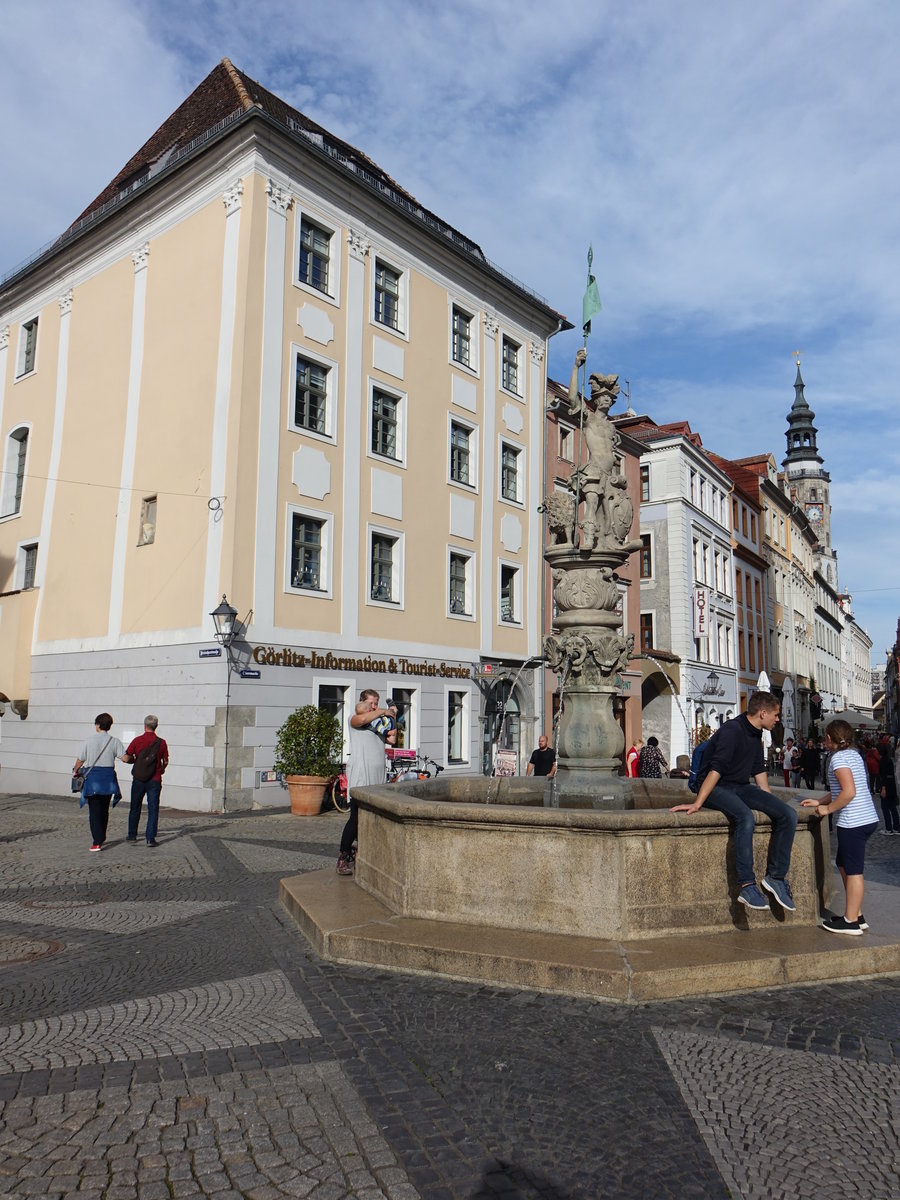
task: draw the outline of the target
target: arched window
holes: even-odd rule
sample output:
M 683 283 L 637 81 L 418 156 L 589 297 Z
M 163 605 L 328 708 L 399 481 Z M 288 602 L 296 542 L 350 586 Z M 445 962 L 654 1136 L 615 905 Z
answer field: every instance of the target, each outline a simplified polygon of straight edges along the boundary
M 27 427 L 20 427 L 12 432 L 7 439 L 4 468 L 2 495 L 2 505 L 0 505 L 0 516 L 10 516 L 20 512 L 24 485 L 29 431 Z

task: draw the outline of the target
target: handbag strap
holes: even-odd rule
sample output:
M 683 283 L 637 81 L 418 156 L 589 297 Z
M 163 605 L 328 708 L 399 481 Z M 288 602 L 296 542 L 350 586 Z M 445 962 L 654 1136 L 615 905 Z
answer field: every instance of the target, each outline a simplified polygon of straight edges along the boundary
M 94 763 L 84 772 L 84 776 L 85 780 L 92 769 L 96 766 L 103 754 L 112 740 L 111 734 L 94 761 Z

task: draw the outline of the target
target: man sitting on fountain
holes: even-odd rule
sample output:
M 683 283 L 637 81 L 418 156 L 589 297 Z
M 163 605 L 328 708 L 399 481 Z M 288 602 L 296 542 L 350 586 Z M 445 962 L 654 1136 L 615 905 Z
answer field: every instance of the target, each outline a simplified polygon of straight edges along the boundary
M 765 909 L 769 904 L 756 882 L 753 861 L 754 810 L 766 813 L 773 825 L 766 873 L 761 885 L 785 911 L 795 911 L 795 906 L 787 878 L 797 820 L 796 810 L 770 793 L 762 744 L 762 730 L 771 731 L 780 718 L 780 701 L 769 692 L 757 692 L 749 698 L 747 712 L 725 723 L 714 735 L 704 759 L 700 785 L 696 800 L 691 804 L 676 805 L 669 810 L 693 815 L 704 806 L 723 812 L 733 824 L 736 868 L 741 889 L 738 900 L 751 909 Z

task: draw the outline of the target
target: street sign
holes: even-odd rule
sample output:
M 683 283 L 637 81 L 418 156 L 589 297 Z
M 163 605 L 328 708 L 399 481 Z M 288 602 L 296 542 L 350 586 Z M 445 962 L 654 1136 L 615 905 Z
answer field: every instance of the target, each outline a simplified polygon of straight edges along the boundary
M 207 658 L 220 657 L 222 652 L 220 647 L 216 647 L 214 648 L 208 648 L 200 649 L 198 653 L 200 658 Z
M 262 676 L 260 670 L 256 669 L 245 668 L 240 670 L 239 674 L 242 679 L 258 679 Z

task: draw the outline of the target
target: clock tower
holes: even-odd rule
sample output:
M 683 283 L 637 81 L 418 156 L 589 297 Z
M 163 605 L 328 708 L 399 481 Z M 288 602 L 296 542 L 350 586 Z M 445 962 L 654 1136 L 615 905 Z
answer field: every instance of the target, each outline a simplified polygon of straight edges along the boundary
M 832 546 L 831 531 L 830 474 L 823 469 L 823 460 L 817 449 L 817 430 L 813 423 L 815 415 L 806 401 L 798 356 L 794 402 L 788 415 L 787 454 L 783 462 L 786 484 L 791 498 L 804 512 L 819 542 L 816 554 L 816 567 L 834 588 L 838 587 L 837 556 Z

